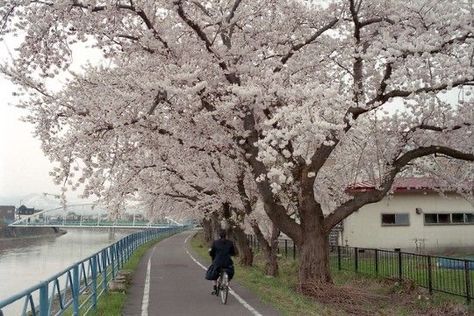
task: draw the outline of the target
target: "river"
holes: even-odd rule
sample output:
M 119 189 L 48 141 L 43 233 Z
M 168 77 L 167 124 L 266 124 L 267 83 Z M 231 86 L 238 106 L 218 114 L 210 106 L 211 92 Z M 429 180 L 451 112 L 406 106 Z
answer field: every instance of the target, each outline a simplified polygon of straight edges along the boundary
M 66 234 L 58 236 L 44 236 L 31 238 L 9 239 L 0 239 L 0 301 L 5 299 L 25 289 L 30 287 L 64 269 L 76 262 L 94 253 L 126 235 L 128 233 L 117 231 L 113 237 L 106 231 L 102 232 L 98 231 L 80 229 L 72 229 Z M 20 306 L 14 306 L 14 307 L 3 310 L 5 316 L 14 316 L 18 315 Z

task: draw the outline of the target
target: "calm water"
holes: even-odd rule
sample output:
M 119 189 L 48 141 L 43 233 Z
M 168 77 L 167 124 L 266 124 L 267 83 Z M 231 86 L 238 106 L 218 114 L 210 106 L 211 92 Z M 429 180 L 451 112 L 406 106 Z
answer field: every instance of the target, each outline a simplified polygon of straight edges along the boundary
M 36 284 L 41 281 L 68 267 L 73 263 L 82 259 L 94 253 L 126 235 L 128 233 L 122 232 L 116 232 L 114 237 L 110 236 L 108 232 L 103 232 L 87 230 L 69 230 L 67 234 L 56 237 L 45 237 L 5 240 L 0 240 L 0 301 Z M 3 310 L 5 316 L 18 315 L 20 306 L 14 308 L 6 309 Z

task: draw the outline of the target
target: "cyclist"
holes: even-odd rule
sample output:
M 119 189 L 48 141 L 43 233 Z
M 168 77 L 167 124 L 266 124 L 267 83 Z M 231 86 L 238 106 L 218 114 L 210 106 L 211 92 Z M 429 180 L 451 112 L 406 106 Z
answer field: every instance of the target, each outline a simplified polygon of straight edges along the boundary
M 231 257 L 236 255 L 234 244 L 231 240 L 226 239 L 226 231 L 222 229 L 219 233 L 219 239 L 212 242 L 212 246 L 209 252 L 212 259 L 212 263 L 214 266 L 215 271 L 218 271 L 212 279 L 214 283 L 212 295 L 217 293 L 217 285 L 218 273 L 222 268 L 227 272 L 229 281 L 231 280 L 234 274 L 234 269 L 233 262 Z

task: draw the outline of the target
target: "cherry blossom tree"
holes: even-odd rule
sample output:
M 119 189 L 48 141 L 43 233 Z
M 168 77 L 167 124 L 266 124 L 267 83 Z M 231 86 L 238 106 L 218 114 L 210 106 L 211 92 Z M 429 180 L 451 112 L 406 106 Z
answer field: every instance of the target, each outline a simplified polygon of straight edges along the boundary
M 105 1 L 67 0 L 56 2 L 16 0 L 0 3 L 3 20 L 2 33 L 21 33 L 24 37 L 17 60 L 3 71 L 37 95 L 24 105 L 30 108 L 40 136 L 60 119 L 64 110 L 48 109 L 43 104 L 53 102 L 56 97 L 43 92 L 42 78 L 54 77 L 70 64 L 71 46 L 78 41 L 90 41 L 111 60 L 113 69 L 89 70 L 85 80 L 100 82 L 109 71 L 122 82 L 117 90 L 110 81 L 107 88 L 100 87 L 95 93 L 74 98 L 68 111 L 80 117 L 89 106 L 80 107 L 77 98 L 85 98 L 97 108 L 107 107 L 108 125 L 91 111 L 84 122 L 92 134 L 82 133 L 63 146 L 76 146 L 82 154 L 98 150 L 101 163 L 109 165 L 128 160 L 130 167 L 112 177 L 108 183 L 124 183 L 123 176 L 134 180 L 131 165 L 146 171 L 146 157 L 164 152 L 181 155 L 172 149 L 178 145 L 188 153 L 220 153 L 246 162 L 251 171 L 266 213 L 278 229 L 293 239 L 300 251 L 300 286 L 315 282 L 331 282 L 329 267 L 328 234 L 335 225 L 364 205 L 379 201 L 389 192 L 397 175 L 411 172 L 427 161 L 442 163 L 452 170 L 461 169 L 472 175 L 473 147 L 473 101 L 470 88 L 473 83 L 473 9 L 469 1 L 392 1 L 334 0 L 322 6 L 314 2 L 288 1 Z M 346 188 L 355 181 L 368 179 L 376 185 L 376 191 L 347 194 Z M 54 148 L 53 158 L 61 162 L 60 174 L 70 176 L 68 151 Z M 112 149 L 125 147 L 144 155 L 133 154 L 133 160 Z M 110 168 L 85 169 L 86 178 L 102 172 L 101 180 Z M 56 134 L 85 130 L 82 126 L 72 125 L 65 132 L 58 123 Z M 102 142 L 104 135 L 124 131 L 128 141 L 108 137 Z M 464 98 L 443 99 L 442 92 L 461 92 Z M 44 135 L 43 140 L 46 152 L 56 136 Z M 123 89 L 130 83 L 140 83 L 126 92 L 135 98 L 123 98 Z M 87 146 L 89 137 L 95 137 L 101 147 Z M 181 170 L 192 170 L 194 164 L 188 163 Z M 88 189 L 98 188 L 94 179 Z M 197 178 L 203 181 L 210 180 L 199 174 Z M 162 135 L 166 141 L 154 143 Z M 72 89 L 80 80 L 67 85 Z

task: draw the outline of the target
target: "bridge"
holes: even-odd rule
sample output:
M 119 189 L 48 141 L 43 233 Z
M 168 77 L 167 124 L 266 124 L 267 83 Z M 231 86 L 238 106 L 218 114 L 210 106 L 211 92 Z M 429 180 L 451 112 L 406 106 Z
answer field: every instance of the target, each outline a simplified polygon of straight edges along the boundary
M 26 216 L 20 218 L 9 225 L 9 227 L 47 227 L 70 228 L 103 228 L 134 229 L 165 228 L 183 226 L 183 224 L 169 217 L 165 217 L 159 220 L 148 221 L 140 214 L 135 213 L 118 216 L 114 219 L 110 219 L 104 209 L 96 209 L 97 205 L 89 203 L 85 204 L 79 204 L 63 206 L 42 211 Z

